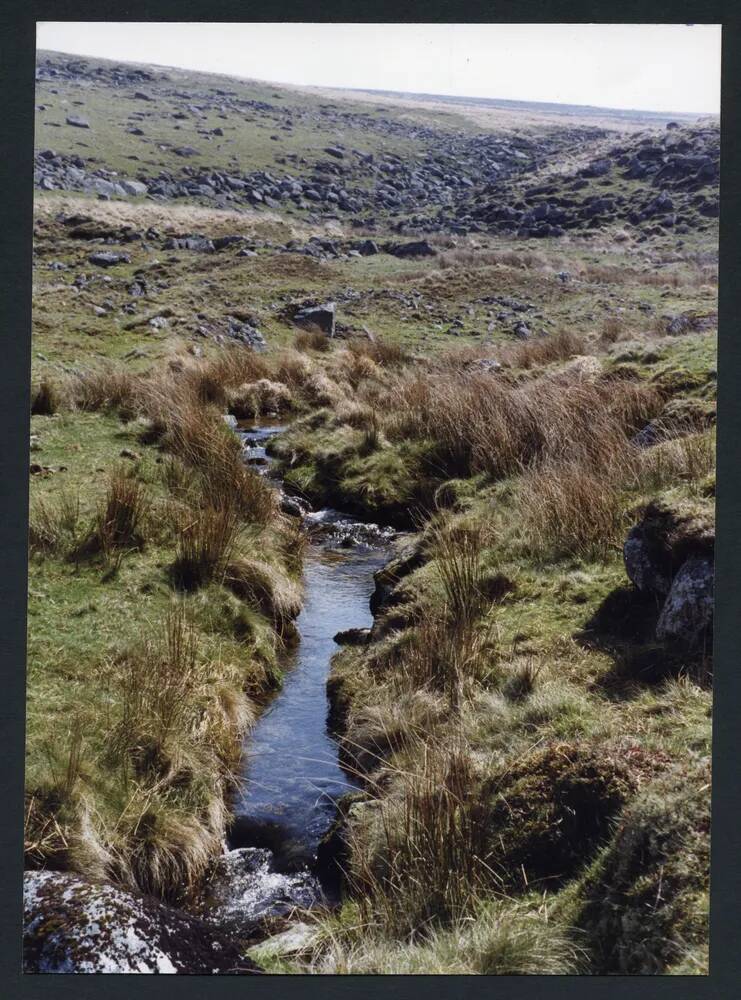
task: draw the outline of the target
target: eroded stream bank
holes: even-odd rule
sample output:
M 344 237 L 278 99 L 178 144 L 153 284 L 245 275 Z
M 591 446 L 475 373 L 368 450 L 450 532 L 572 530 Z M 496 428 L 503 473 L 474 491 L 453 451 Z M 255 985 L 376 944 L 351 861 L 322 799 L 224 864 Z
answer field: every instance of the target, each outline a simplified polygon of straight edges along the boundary
M 328 707 L 326 687 L 332 657 L 340 648 L 333 638 L 342 631 L 371 626 L 370 597 L 374 588 L 374 573 L 386 563 L 393 530 L 356 521 L 334 510 L 305 511 L 302 517 L 310 539 L 304 562 L 304 606 L 296 622 L 298 643 L 285 653 L 283 686 L 266 708 L 245 740 L 239 787 L 233 801 L 227 853 L 216 863 L 202 912 L 211 920 L 245 926 L 259 917 L 282 915 L 294 906 L 308 907 L 327 898 L 314 872 L 318 844 L 335 819 L 337 800 L 354 785 L 338 761 L 338 746 L 327 727 Z M 272 476 L 264 445 L 284 427 L 238 427 L 247 463 L 263 470 L 281 491 L 282 483 Z

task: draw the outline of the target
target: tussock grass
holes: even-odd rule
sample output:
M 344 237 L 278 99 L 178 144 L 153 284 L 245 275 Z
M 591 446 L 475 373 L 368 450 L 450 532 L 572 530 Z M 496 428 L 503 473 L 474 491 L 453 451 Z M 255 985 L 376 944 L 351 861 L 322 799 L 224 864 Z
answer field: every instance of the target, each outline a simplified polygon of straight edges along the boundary
M 475 783 L 473 762 L 462 744 L 443 747 L 422 744 L 412 769 L 395 771 L 397 793 L 374 802 L 372 821 L 351 825 L 349 884 L 366 922 L 382 928 L 388 937 L 406 938 L 431 926 L 446 926 L 470 913 L 476 891 L 497 881 L 487 863 L 485 816 L 471 793 Z
M 263 561 L 244 557 L 240 557 L 231 561 L 226 568 L 225 581 L 228 587 L 241 598 L 256 607 L 279 626 L 294 619 L 299 613 L 301 605 L 301 592 L 299 586 L 274 567 Z
M 387 401 L 394 414 L 386 433 L 391 439 L 426 438 L 434 442 L 438 464 L 448 477 L 470 476 L 480 472 L 498 478 L 558 459 L 578 460 L 588 469 L 606 469 L 623 462 L 630 449 L 629 437 L 661 410 L 661 398 L 652 387 L 626 382 L 609 384 L 579 380 L 555 382 L 543 377 L 514 387 L 489 375 L 454 372 L 425 377 L 418 373 L 398 382 Z
M 61 400 L 60 392 L 55 382 L 47 378 L 43 378 L 38 387 L 32 394 L 31 411 L 32 415 L 45 415 L 47 416 L 55 414 L 59 409 Z
M 77 549 L 81 543 L 84 529 L 81 523 L 81 509 L 79 492 L 65 489 L 60 491 L 54 499 L 47 497 L 37 497 L 32 500 L 29 518 L 29 548 L 32 553 L 56 554 L 64 557 Z
M 579 936 L 549 913 L 549 908 L 539 899 L 520 901 L 485 898 L 476 901 L 473 914 L 445 929 L 430 929 L 409 943 L 402 943 L 382 937 L 372 925 L 365 925 L 356 909 L 346 904 L 339 918 L 325 918 L 318 923 L 316 938 L 306 964 L 308 971 L 324 974 L 450 975 L 557 975 L 578 974 L 586 969 L 586 955 L 579 942 Z M 302 971 L 304 966 L 300 964 L 295 971 Z
M 540 558 L 576 555 L 586 558 L 600 558 L 622 542 L 626 527 L 626 518 L 620 488 L 609 477 L 595 473 L 577 462 L 566 462 L 529 472 L 522 477 L 519 490 L 518 502 L 523 521 L 523 531 L 528 551 L 534 556 Z
M 551 336 L 526 340 L 503 349 L 498 352 L 498 357 L 505 363 L 514 368 L 530 369 L 535 366 L 544 365 L 559 361 L 567 360 L 572 357 L 586 353 L 586 345 L 585 338 L 568 330 L 560 330 Z
M 90 369 L 72 376 L 68 384 L 66 394 L 73 405 L 85 411 L 94 411 L 106 409 L 122 410 L 127 414 L 138 409 L 141 404 L 140 398 L 143 382 L 142 377 L 133 374 L 123 366 L 114 364 L 110 362 L 100 367 Z
M 228 392 L 225 401 L 229 412 L 240 418 L 251 417 L 257 417 L 267 414 L 279 413 L 291 408 L 292 404 L 291 394 L 286 384 L 268 379 L 261 379 L 252 383 L 244 383 L 237 388 Z
M 679 483 L 687 483 L 692 489 L 701 489 L 704 480 L 715 471 L 715 434 L 712 430 L 701 433 L 692 433 L 661 442 L 643 451 L 640 457 L 639 479 L 643 488 L 652 491 L 658 491 Z
M 391 368 L 400 367 L 406 364 L 411 360 L 409 352 L 401 344 L 393 342 L 381 337 L 376 337 L 372 339 L 353 339 L 348 341 L 346 346 L 348 351 L 354 355 L 367 357 L 377 365 L 384 368 Z
M 176 586 L 185 590 L 193 590 L 212 581 L 223 582 L 228 562 L 234 553 L 239 527 L 238 513 L 234 507 L 227 505 L 221 507 L 205 506 L 196 508 L 188 507 L 177 511 L 177 552 L 172 568 L 172 577 Z
M 91 539 L 91 547 L 99 548 L 107 561 L 115 550 L 136 548 L 140 548 L 144 543 L 148 526 L 147 521 L 150 509 L 150 500 L 145 486 L 130 474 L 130 470 L 121 465 L 111 470 L 105 495 L 96 512 L 94 533 Z
M 323 331 L 317 330 L 301 330 L 296 333 L 293 341 L 293 345 L 296 350 L 305 352 L 313 350 L 322 353 L 326 353 L 330 351 L 332 347 L 331 339 Z

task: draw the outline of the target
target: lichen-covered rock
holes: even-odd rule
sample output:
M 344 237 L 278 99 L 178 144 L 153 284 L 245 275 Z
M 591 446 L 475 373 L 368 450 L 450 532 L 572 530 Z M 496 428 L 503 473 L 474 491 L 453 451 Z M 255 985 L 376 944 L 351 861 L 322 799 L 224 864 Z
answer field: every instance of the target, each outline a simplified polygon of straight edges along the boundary
M 714 594 L 714 568 L 711 559 L 699 557 L 691 557 L 682 566 L 674 578 L 660 614 L 656 628 L 656 635 L 659 640 L 675 640 L 694 644 L 700 636 L 707 632 L 713 620 Z
M 166 906 L 151 898 L 137 896 L 113 885 L 93 883 L 73 874 L 45 871 L 31 871 L 24 875 L 24 911 L 23 966 L 26 973 L 179 973 L 196 974 L 260 972 L 255 963 L 242 955 L 239 943 L 234 937 L 186 913 Z
M 696 506 L 672 507 L 662 502 L 653 502 L 646 508 L 642 520 L 630 531 L 623 548 L 624 560 L 629 578 L 641 592 L 660 601 L 655 633 L 659 642 L 678 641 L 695 647 L 711 628 L 713 616 L 713 573 L 715 532 L 713 519 L 709 510 Z
M 627 575 L 640 591 L 668 595 L 674 576 L 689 557 L 696 556 L 713 560 L 715 531 L 713 519 L 706 510 L 698 508 L 671 507 L 663 502 L 655 501 L 648 505 L 640 522 L 631 529 L 624 544 L 623 552 Z

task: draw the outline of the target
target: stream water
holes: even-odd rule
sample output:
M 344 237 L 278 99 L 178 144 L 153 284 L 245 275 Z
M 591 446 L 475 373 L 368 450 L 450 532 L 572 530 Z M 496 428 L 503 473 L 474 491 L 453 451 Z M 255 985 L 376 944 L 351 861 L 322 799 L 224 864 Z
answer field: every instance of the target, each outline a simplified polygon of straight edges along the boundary
M 304 565 L 304 606 L 296 622 L 300 641 L 284 658 L 284 684 L 245 739 L 240 789 L 232 804 L 233 816 L 229 837 L 230 852 L 222 860 L 211 904 L 214 915 L 257 915 L 279 911 L 294 902 L 305 907 L 323 894 L 311 871 L 319 841 L 334 820 L 336 800 L 353 785 L 339 765 L 337 744 L 328 730 L 326 685 L 331 658 L 339 649 L 333 638 L 338 631 L 371 626 L 369 599 L 374 586 L 372 574 L 386 562 L 388 543 L 393 532 L 353 521 L 336 511 L 324 510 L 305 515 L 311 539 Z M 271 476 L 265 449 L 267 439 L 285 429 L 280 427 L 240 428 L 247 461 Z

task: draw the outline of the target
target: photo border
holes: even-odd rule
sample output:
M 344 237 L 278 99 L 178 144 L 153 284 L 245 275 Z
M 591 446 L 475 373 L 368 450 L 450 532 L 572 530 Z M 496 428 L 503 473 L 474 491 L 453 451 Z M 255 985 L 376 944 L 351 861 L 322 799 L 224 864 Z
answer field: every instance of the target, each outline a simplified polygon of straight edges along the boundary
M 13 998 L 95 998 L 164 997 L 315 998 L 325 1000 L 382 996 L 386 1000 L 424 997 L 432 987 L 440 998 L 590 998 L 634 997 L 722 998 L 734 996 L 741 980 L 741 787 L 737 733 L 741 699 L 741 671 L 738 661 L 741 596 L 741 461 L 741 328 L 741 126 L 741 5 L 732 0 L 703 2 L 519 0 L 496 2 L 376 2 L 371 9 L 344 0 L 243 3 L 236 0 L 153 0 L 78 2 L 71 0 L 32 0 L 0 5 L 0 83 L 4 100 L 0 181 L 4 212 L 0 235 L 0 294 L 2 298 L 2 357 L 0 383 L 3 417 L 0 427 L 0 550 L 5 571 L 0 577 L 0 665 L 3 683 L 0 728 L 4 757 L 0 777 L 0 900 L 0 994 Z M 722 60 L 719 327 L 717 528 L 721 544 L 716 545 L 715 678 L 714 682 L 710 974 L 704 977 L 618 976 L 262 976 L 197 976 L 53 975 L 21 974 L 21 919 L 26 621 L 32 258 L 35 21 L 219 21 L 595 23 L 722 23 Z

